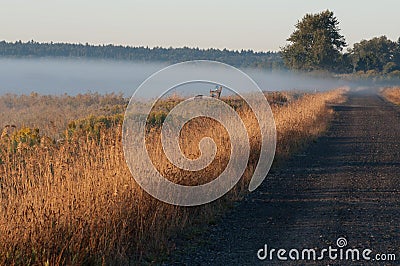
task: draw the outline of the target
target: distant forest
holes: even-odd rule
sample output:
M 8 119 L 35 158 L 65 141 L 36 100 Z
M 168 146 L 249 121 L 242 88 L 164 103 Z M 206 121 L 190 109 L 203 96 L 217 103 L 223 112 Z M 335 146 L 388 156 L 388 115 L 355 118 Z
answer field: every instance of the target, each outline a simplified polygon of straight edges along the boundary
M 139 47 L 108 45 L 72 44 L 68 43 L 41 43 L 33 41 L 25 42 L 20 41 L 14 42 L 0 41 L 0 56 L 9 57 L 66 57 L 120 60 L 124 60 L 144 62 L 152 62 L 156 61 L 163 62 L 174 63 L 191 60 L 213 60 L 223 62 L 238 67 L 248 67 L 264 69 L 284 69 L 285 67 L 281 56 L 279 52 L 257 52 L 250 50 L 233 51 L 225 49 L 221 50 L 217 49 L 204 49 L 184 47 L 182 48 L 168 48 L 156 47 L 152 48 L 140 46 Z
M 317 29 L 307 27 L 296 30 L 287 41 L 292 42 L 278 52 L 258 52 L 251 50 L 204 49 L 187 47 L 179 48 L 170 48 L 156 47 L 152 48 L 141 46 L 137 47 L 117 45 L 102 45 L 59 43 L 42 43 L 34 41 L 24 42 L 20 41 L 12 42 L 0 41 L 0 57 L 19 57 L 25 58 L 48 57 L 83 58 L 133 61 L 138 62 L 161 62 L 174 63 L 191 60 L 213 60 L 223 62 L 241 68 L 247 67 L 268 70 L 290 70 L 320 74 L 330 73 L 346 79 L 400 79 L 400 37 L 397 42 L 389 39 L 385 36 L 377 37 L 356 43 L 345 52 L 341 50 L 347 46 L 343 37 L 338 32 L 336 19 L 330 11 L 314 15 L 306 15 L 301 22 L 296 26 L 300 28 L 301 23 L 311 23 L 313 25 L 317 25 Z M 321 38 L 314 37 L 314 39 L 329 40 L 322 45 L 310 39 L 310 30 L 314 34 L 326 31 L 328 36 L 337 35 L 337 39 Z M 331 22 L 324 26 L 322 23 L 313 23 L 313 20 L 321 20 Z M 326 15 L 329 19 L 321 19 Z M 334 45 L 335 41 L 339 43 Z

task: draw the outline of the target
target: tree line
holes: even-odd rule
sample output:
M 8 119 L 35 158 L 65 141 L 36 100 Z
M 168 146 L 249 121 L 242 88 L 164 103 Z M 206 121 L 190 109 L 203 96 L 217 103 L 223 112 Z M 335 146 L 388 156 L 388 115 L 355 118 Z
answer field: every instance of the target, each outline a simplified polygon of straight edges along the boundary
M 213 60 L 223 62 L 238 67 L 248 67 L 271 70 L 292 70 L 310 72 L 330 72 L 342 74 L 349 74 L 363 77 L 380 76 L 400 78 L 400 38 L 396 41 L 392 41 L 385 36 L 377 37 L 356 43 L 345 51 L 347 44 L 344 36 L 340 34 L 339 22 L 332 11 L 327 10 L 316 14 L 306 14 L 295 26 L 295 30 L 287 40 L 289 42 L 278 52 L 257 52 L 250 50 L 205 49 L 184 47 L 180 48 L 171 48 L 156 47 L 152 48 L 141 46 L 137 47 L 116 45 L 102 45 L 59 43 L 43 43 L 32 41 L 24 42 L 20 41 L 12 42 L 0 41 L 0 56 L 15 57 L 66 57 L 93 58 L 147 62 L 155 61 L 173 63 L 191 60 Z
M 126 60 L 144 62 L 152 62 L 156 61 L 163 62 L 174 63 L 191 60 L 213 60 L 223 62 L 238 67 L 252 67 L 266 69 L 284 69 L 284 64 L 279 52 L 256 52 L 252 50 L 231 50 L 188 48 L 190 47 L 176 48 L 170 48 L 156 47 L 152 48 L 140 46 L 139 47 L 108 45 L 74 44 L 66 43 L 41 43 L 32 40 L 27 42 L 18 41 L 12 42 L 0 41 L 0 56 L 15 57 L 64 57 L 93 58 L 119 60 Z
M 358 75 L 384 75 L 396 77 L 400 77 L 400 38 L 396 41 L 392 41 L 385 36 L 377 37 L 367 40 L 363 40 L 355 44 L 345 52 L 342 52 L 347 45 L 345 37 L 340 34 L 339 22 L 332 11 L 327 10 L 317 14 L 307 14 L 295 25 L 296 29 L 287 40 L 288 44 L 281 49 L 281 53 L 286 66 L 291 69 L 305 71 L 326 71 L 338 73 L 354 73 Z

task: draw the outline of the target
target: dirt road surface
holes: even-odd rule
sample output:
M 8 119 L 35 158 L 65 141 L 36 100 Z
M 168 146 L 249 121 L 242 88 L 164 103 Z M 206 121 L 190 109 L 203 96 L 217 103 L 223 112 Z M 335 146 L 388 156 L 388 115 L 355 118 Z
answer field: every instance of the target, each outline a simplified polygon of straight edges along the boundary
M 349 93 L 347 102 L 334 107 L 336 115 L 328 132 L 303 152 L 296 155 L 284 165 L 270 173 L 260 188 L 251 194 L 220 221 L 194 240 L 179 247 L 166 265 L 362 265 L 400 265 L 400 108 L 384 100 L 376 94 L 361 91 Z M 342 259 L 330 260 L 326 252 L 323 261 L 301 260 L 279 261 L 275 250 L 272 260 L 268 257 L 261 261 L 257 256 L 257 252 L 267 244 L 269 249 L 286 249 L 285 257 L 291 249 L 315 249 L 318 258 L 321 254 L 323 248 L 334 247 L 340 257 L 337 238 L 345 238 L 348 244 L 341 249 L 357 248 L 360 252 L 360 261 L 346 260 L 345 252 Z M 366 249 L 371 249 L 372 253 L 366 254 L 370 261 L 364 260 L 361 253 Z M 386 262 L 376 260 L 386 256 Z M 395 254 L 396 261 L 392 261 L 391 254 Z M 297 254 L 293 251 L 292 258 Z M 260 256 L 266 255 L 261 251 Z

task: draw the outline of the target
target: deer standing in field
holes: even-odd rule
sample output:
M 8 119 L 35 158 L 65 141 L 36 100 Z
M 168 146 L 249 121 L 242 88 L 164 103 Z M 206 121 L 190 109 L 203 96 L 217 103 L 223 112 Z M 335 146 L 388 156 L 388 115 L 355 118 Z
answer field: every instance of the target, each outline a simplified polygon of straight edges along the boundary
M 222 90 L 222 86 L 216 86 L 214 90 L 211 89 L 210 91 L 210 95 L 211 97 L 219 99 L 221 95 Z

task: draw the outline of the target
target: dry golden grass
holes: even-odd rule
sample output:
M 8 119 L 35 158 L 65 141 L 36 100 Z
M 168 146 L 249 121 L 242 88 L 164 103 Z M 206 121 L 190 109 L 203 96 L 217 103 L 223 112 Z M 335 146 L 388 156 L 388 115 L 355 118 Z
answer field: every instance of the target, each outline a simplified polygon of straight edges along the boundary
M 260 145 L 260 136 L 253 113 L 244 107 L 238 111 L 244 122 L 249 133 L 252 154 L 248 166 L 242 179 L 234 189 L 223 198 L 210 204 L 193 208 L 182 208 L 163 203 L 153 198 L 143 191 L 134 181 L 126 165 L 121 144 L 121 123 L 97 128 L 96 135 L 90 135 L 84 130 L 76 130 L 67 136 L 65 143 L 58 145 L 27 145 L 14 149 L 15 139 L 11 136 L 3 136 L 0 149 L 1 196 L 0 201 L 0 264 L 46 265 L 73 264 L 124 264 L 141 261 L 152 262 L 158 255 L 173 251 L 173 243 L 169 240 L 177 232 L 200 221 L 203 223 L 211 220 L 231 202 L 243 195 L 256 164 Z M 343 100 L 343 88 L 333 91 L 303 96 L 284 105 L 273 105 L 278 137 L 277 156 L 283 158 L 302 147 L 307 140 L 315 137 L 325 130 L 333 111 L 327 106 L 327 102 L 337 102 Z M 158 169 L 176 183 L 193 184 L 193 178 L 202 177 L 202 183 L 215 177 L 224 167 L 229 157 L 230 144 L 224 129 L 208 119 L 200 119 L 188 124 L 182 135 L 183 150 L 190 157 L 198 156 L 198 140 L 205 136 L 213 137 L 219 150 L 215 161 L 210 167 L 196 173 L 186 173 L 172 167 L 164 157 L 159 157 L 162 153 L 157 129 L 150 133 L 147 145 L 150 149 L 150 157 L 155 158 Z M 190 134 L 191 141 L 187 141 L 186 134 Z
M 8 94 L 0 96 L 0 127 L 2 128 L 6 125 L 14 125 L 19 128 L 24 127 L 39 128 L 41 133 L 53 138 L 60 138 L 67 125 L 70 121 L 92 115 L 111 115 L 124 112 L 128 101 L 119 94 L 110 94 L 102 95 L 94 93 L 79 94 L 75 96 L 64 95 L 60 96 L 44 95 L 40 95 L 36 93 L 32 93 L 29 95 L 20 95 Z
M 400 88 L 398 87 L 394 87 L 396 88 L 385 88 L 381 90 L 382 95 L 388 100 L 396 104 L 400 105 Z
M 347 88 L 341 88 L 335 90 L 321 93 L 311 94 L 307 94 L 301 97 L 298 101 L 292 102 L 287 105 L 274 110 L 273 109 L 277 132 L 277 157 L 285 158 L 302 147 L 309 141 L 314 139 L 327 129 L 328 124 L 333 114 L 333 110 L 327 107 L 327 103 L 339 103 L 345 100 L 343 93 L 347 91 Z

